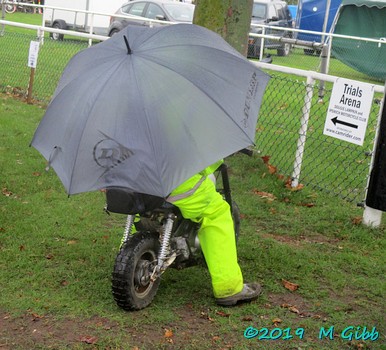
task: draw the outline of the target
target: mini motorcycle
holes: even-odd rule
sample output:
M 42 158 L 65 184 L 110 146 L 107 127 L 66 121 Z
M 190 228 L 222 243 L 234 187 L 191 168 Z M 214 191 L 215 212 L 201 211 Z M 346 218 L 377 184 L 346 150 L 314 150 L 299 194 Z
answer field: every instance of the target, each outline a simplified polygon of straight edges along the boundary
M 114 299 L 118 306 L 125 310 L 139 310 L 148 306 L 156 295 L 160 282 L 160 277 L 169 267 L 179 269 L 201 264 L 205 266 L 205 262 L 197 235 L 199 228 L 199 224 L 183 218 L 178 208 L 170 203 L 166 202 L 161 198 L 127 191 L 123 188 L 108 188 L 106 192 L 106 211 L 128 215 L 120 249 L 116 257 L 112 277 L 112 292 Z M 227 167 L 224 163 L 215 172 L 217 189 L 223 196 L 230 206 L 234 223 L 236 242 L 238 237 L 240 228 L 240 214 L 237 204 L 232 200 Z
M 17 0 L 8 0 L 10 1 L 6 2 L 5 9 L 6 12 L 11 14 L 12 13 L 16 13 L 14 12 L 18 11 L 26 13 L 35 13 L 38 11 L 40 14 L 40 9 L 36 9 L 35 7 L 31 6 L 26 6 L 23 4 L 34 4 L 34 0 L 25 0 L 19 3 Z
M 5 4 L 5 9 L 6 13 L 12 13 L 16 12 L 17 8 L 17 4 L 16 0 L 11 0 L 6 3 Z

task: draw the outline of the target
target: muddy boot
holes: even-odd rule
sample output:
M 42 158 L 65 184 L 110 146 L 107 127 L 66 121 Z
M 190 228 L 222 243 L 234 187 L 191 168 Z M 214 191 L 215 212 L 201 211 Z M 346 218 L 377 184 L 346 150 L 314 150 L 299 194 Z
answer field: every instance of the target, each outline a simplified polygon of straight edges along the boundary
M 260 284 L 258 283 L 246 283 L 243 288 L 242 291 L 234 295 L 227 297 L 222 298 L 218 298 L 216 299 L 216 303 L 221 306 L 233 306 L 240 302 L 249 302 L 257 298 L 262 292 L 262 288 Z

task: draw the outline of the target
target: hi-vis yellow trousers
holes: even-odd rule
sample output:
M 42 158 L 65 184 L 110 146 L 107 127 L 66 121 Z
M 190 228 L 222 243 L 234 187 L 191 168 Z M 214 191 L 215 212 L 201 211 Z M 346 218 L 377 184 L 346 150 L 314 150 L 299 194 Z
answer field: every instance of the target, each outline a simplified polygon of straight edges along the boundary
M 243 288 L 243 277 L 237 259 L 237 254 L 234 227 L 229 205 L 216 190 L 213 182 L 210 178 L 205 177 L 201 174 L 197 174 L 176 188 L 169 197 L 171 202 L 178 207 L 184 217 L 193 221 L 201 223 L 201 227 L 198 234 L 200 243 L 209 271 L 211 278 L 213 291 L 215 298 L 221 298 L 233 295 L 240 292 Z M 184 196 L 187 192 L 188 196 Z

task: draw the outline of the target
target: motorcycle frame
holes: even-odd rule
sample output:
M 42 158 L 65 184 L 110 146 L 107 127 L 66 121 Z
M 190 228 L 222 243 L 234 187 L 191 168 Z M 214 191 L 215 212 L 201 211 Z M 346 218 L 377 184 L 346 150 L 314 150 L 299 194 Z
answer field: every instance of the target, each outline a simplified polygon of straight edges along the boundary
M 151 276 L 151 280 L 154 281 L 162 275 L 170 265 L 172 265 L 177 256 L 174 251 L 169 257 L 167 254 L 170 250 L 171 234 L 176 220 L 180 214 L 178 208 L 172 204 L 167 202 L 162 208 L 154 210 L 151 214 L 160 215 L 165 215 L 166 221 L 163 227 L 163 232 L 160 232 L 160 250 L 158 254 L 158 260 Z M 232 198 L 228 171 L 228 167 L 224 162 L 215 170 L 216 178 L 216 186 L 218 186 L 218 178 L 220 175 L 222 184 L 221 188 L 217 188 L 217 191 L 222 195 L 229 205 L 232 213 Z M 127 218 L 122 240 L 122 245 L 126 244 L 135 233 L 132 232 L 136 215 L 129 214 Z

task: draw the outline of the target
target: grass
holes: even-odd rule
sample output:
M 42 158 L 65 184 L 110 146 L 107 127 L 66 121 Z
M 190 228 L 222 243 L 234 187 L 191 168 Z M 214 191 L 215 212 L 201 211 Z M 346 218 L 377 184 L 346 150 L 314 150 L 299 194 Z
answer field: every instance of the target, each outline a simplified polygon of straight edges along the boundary
M 150 307 L 140 312 L 129 313 L 121 310 L 114 304 L 110 289 L 110 277 L 125 219 L 118 215 L 107 216 L 103 211 L 104 197 L 98 192 L 67 197 L 59 180 L 52 171 L 46 173 L 44 159 L 28 145 L 45 109 L 35 105 L 28 105 L 7 95 L 0 95 L 0 269 L 0 286 L 0 344 L 11 349 L 84 349 L 88 348 L 109 349 L 253 349 L 290 349 L 386 349 L 384 311 L 385 280 L 380 277 L 385 275 L 385 228 L 371 229 L 360 225 L 361 211 L 338 199 L 306 188 L 298 191 L 289 190 L 277 174 L 271 175 L 262 159 L 237 156 L 229 158 L 233 195 L 242 212 L 242 229 L 239 241 L 239 260 L 246 280 L 258 280 L 264 284 L 264 294 L 258 301 L 231 309 L 216 307 L 212 297 L 208 272 L 201 266 L 180 271 L 170 270 L 165 273 L 158 294 Z M 291 329 L 292 340 L 270 340 L 246 339 L 242 334 L 249 327 Z M 374 341 L 346 340 L 338 336 L 348 326 L 375 327 L 382 337 Z M 320 328 L 336 327 L 334 340 L 318 339 Z M 292 292 L 283 286 L 282 279 L 299 285 L 298 290 Z M 294 334 L 303 330 L 303 340 Z

